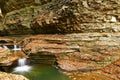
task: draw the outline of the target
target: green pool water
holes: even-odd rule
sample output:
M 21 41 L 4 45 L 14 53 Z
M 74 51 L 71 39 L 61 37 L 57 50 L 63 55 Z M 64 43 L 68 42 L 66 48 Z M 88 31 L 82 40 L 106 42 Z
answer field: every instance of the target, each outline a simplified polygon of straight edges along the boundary
M 68 78 L 69 77 L 63 74 L 58 70 L 54 67 L 50 65 L 41 64 L 37 65 L 39 64 L 35 64 L 33 65 L 32 66 L 32 67 L 30 71 L 26 72 L 16 72 L 13 74 L 19 74 L 23 75 L 29 79 L 32 80 L 71 80 Z

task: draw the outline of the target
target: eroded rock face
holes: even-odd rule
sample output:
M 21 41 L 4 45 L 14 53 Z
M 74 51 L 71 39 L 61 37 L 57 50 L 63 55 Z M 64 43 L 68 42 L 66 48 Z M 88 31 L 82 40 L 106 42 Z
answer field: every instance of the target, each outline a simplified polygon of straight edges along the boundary
M 75 70 L 84 71 L 89 71 L 103 68 L 104 67 L 112 62 L 118 60 L 120 55 L 119 53 L 120 49 L 119 46 L 119 38 L 120 34 L 118 33 L 108 34 L 110 33 L 102 33 L 104 34 L 98 33 L 85 33 L 83 34 L 77 34 L 59 35 L 40 35 L 29 37 L 23 40 L 21 43 L 23 46 L 23 50 L 26 54 L 31 55 L 38 55 L 36 54 L 43 55 L 55 55 L 57 60 L 58 66 L 62 69 L 68 71 L 77 71 Z M 30 58 L 32 59 L 36 58 L 34 57 L 35 58 Z M 38 62 L 39 64 L 39 61 Z
M 5 14 L 14 10 L 16 10 L 27 7 L 33 5 L 42 5 L 47 3 L 51 1 L 52 0 L 28 0 L 30 1 L 26 0 L 22 0 L 18 1 L 14 0 L 10 1 L 12 0 L 1 0 L 0 2 L 0 6 L 2 10 L 3 14 Z
M 60 6 L 59 2 L 57 3 L 57 0 L 55 4 L 56 4 L 59 6 L 57 10 L 54 8 L 57 6 L 52 5 L 50 6 L 53 6 L 53 9 L 49 11 L 52 11 L 48 13 L 43 13 L 37 14 L 40 16 L 36 16 L 32 24 L 32 28 L 34 29 L 35 27 L 35 31 L 40 33 L 41 29 L 47 32 L 43 32 L 45 33 L 49 32 L 51 29 L 49 28 L 55 29 L 54 31 L 58 32 L 59 33 L 65 33 L 82 32 L 118 32 L 120 31 L 118 27 L 119 23 L 119 15 L 117 15 L 119 11 L 118 4 L 119 6 L 119 1 L 114 0 L 112 1 L 103 1 L 101 0 L 97 2 L 98 1 L 84 0 L 86 1 L 78 0 L 71 0 L 73 1 L 66 0 L 65 2 L 61 1 L 61 4 L 65 4 Z M 47 30 L 43 29 L 45 28 L 49 30 Z M 39 31 L 36 29 L 40 29 Z M 50 7 L 46 8 L 49 9 L 49 8 Z
M 44 3 L 44 0 L 43 0 L 43 4 L 34 5 L 35 1 L 38 1 L 39 3 L 39 0 L 32 1 L 33 0 L 27 1 L 25 2 L 21 0 L 21 3 L 17 2 L 13 0 L 13 3 L 12 1 L 8 1 L 9 4 L 7 4 L 7 2 L 5 7 L 12 7 L 8 11 L 12 11 L 11 12 L 7 13 L 3 21 L 4 26 L 2 30 L 6 30 L 3 32 L 10 35 L 17 34 L 29 34 L 52 33 L 74 33 L 95 32 L 101 32 L 99 33 L 106 32 L 120 32 L 119 25 L 120 25 L 119 10 L 120 10 L 119 7 L 120 1 L 116 0 L 103 1 L 103 0 L 96 1 L 86 0 L 82 1 L 84 0 L 49 0 Z M 18 6 L 19 4 L 23 5 L 23 8 Z M 12 9 L 14 8 L 13 7 L 17 7 L 15 8 L 20 10 L 18 10 Z M 11 5 L 12 3 L 16 5 Z M 11 10 L 15 10 L 16 11 L 13 11 Z M 30 3 L 31 2 L 31 4 L 27 4 Z M 24 5 L 25 3 L 26 5 L 26 6 Z M 40 3 L 42 2 L 41 0 Z M 7 10 L 7 8 L 5 9 Z

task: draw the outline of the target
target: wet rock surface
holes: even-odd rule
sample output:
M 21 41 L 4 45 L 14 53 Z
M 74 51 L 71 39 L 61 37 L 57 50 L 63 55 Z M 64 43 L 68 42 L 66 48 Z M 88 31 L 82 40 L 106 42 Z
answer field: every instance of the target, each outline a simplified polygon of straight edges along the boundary
M 16 61 L 20 58 L 26 55 L 21 51 L 14 51 L 12 50 L 14 47 L 16 41 L 13 40 L 15 39 L 10 38 L 0 37 L 0 66 L 10 66 Z
M 75 34 L 57 35 L 59 34 L 53 35 L 43 35 L 25 36 L 20 38 L 20 40 L 17 40 L 22 47 L 22 51 L 29 56 L 29 60 L 30 59 L 32 63 L 40 63 L 55 64 L 73 80 L 83 80 L 87 79 L 90 80 L 94 79 L 101 80 L 119 80 L 119 61 L 120 53 L 119 55 L 120 50 L 119 45 L 119 38 L 120 34 L 118 33 L 81 33 L 77 34 L 73 33 Z M 16 37 L 11 38 L 12 39 Z
M 2 37 L 0 37 L 0 73 L 0 80 L 28 80 L 28 79 L 21 75 L 17 75 L 8 73 L 4 73 L 7 72 L 9 72 L 9 70 L 12 66 L 17 64 L 17 60 L 20 58 L 24 57 L 28 57 L 21 51 L 12 51 L 10 47 L 8 46 L 13 46 L 14 48 L 14 39 Z M 1 71 L 5 71 L 3 72 L 1 72 Z

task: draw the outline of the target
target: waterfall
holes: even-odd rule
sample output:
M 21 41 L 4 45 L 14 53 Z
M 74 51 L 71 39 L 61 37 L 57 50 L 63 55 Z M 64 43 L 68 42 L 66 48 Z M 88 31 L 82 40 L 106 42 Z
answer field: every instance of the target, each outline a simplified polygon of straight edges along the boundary
M 26 72 L 28 72 L 31 68 L 31 66 L 26 65 L 27 59 L 26 58 L 22 58 L 18 60 L 18 65 L 15 69 L 14 67 L 13 73 Z
M 18 47 L 17 46 L 15 43 L 13 46 L 13 49 L 11 50 L 16 51 L 21 51 L 21 49 L 22 48 Z M 3 45 L 3 48 L 8 49 L 10 49 L 5 45 Z
M 3 44 L 3 48 L 8 49 L 8 47 L 4 45 Z
M 18 45 L 14 44 L 14 48 L 11 50 L 18 51 L 16 50 L 21 50 L 21 48 L 17 48 L 17 46 Z
M 18 60 L 18 66 L 25 66 L 26 64 L 26 58 L 22 58 Z

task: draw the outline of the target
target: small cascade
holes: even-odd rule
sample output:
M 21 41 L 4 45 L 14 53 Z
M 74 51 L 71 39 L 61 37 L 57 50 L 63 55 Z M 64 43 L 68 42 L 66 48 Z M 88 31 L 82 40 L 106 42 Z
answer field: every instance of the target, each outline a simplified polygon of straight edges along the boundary
M 20 46 L 18 49 L 17 46 L 18 45 L 14 44 L 14 48 L 12 50 L 14 51 L 21 50 Z
M 8 49 L 10 49 L 5 45 L 3 45 L 3 48 Z
M 14 51 L 21 51 L 21 47 L 18 47 L 15 43 L 13 46 L 13 49 L 12 49 L 5 45 L 2 46 L 3 48 L 8 49 Z
M 27 59 L 26 58 L 22 58 L 18 60 L 18 65 L 15 69 L 14 67 L 13 73 L 26 72 L 28 72 L 31 68 L 31 66 L 27 65 L 26 66 Z
M 22 66 L 26 65 L 26 58 L 22 58 L 18 60 L 18 66 Z

